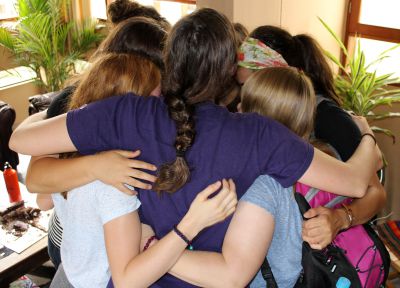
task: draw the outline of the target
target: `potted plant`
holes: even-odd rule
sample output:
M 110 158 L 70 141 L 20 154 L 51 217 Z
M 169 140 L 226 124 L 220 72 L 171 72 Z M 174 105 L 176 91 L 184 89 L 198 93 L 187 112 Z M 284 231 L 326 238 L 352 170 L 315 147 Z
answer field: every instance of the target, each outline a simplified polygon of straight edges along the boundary
M 370 71 L 369 69 L 378 64 L 384 59 L 388 57 L 388 52 L 398 48 L 400 44 L 395 45 L 389 49 L 384 51 L 374 60 L 367 64 L 365 55 L 361 48 L 359 39 L 356 40 L 356 46 L 354 55 L 350 55 L 344 44 L 328 25 L 321 19 L 319 18 L 320 21 L 331 35 L 332 35 L 346 57 L 346 64 L 344 65 L 332 54 L 328 51 L 325 51 L 326 56 L 336 64 L 339 68 L 341 73 L 338 74 L 335 79 L 335 89 L 343 103 L 343 108 L 347 110 L 352 111 L 357 115 L 364 116 L 370 121 L 383 119 L 393 117 L 400 117 L 400 113 L 396 112 L 375 113 L 375 108 L 382 105 L 390 105 L 395 102 L 400 102 L 400 89 L 389 89 L 388 85 L 399 83 L 400 79 L 392 77 L 393 73 L 377 76 L 376 70 Z M 384 133 L 389 136 L 395 141 L 395 136 L 390 130 L 375 126 L 372 126 L 373 131 Z
M 61 90 L 65 81 L 75 70 L 75 64 L 78 59 L 82 59 L 85 53 L 101 41 L 103 36 L 95 31 L 95 22 L 91 20 L 86 20 L 79 23 L 71 20 L 67 20 L 66 16 L 69 4 L 69 0 L 18 0 L 16 6 L 19 15 L 19 19 L 14 29 L 0 27 L 0 44 L 10 51 L 19 65 L 28 67 L 36 73 L 35 82 L 46 92 Z

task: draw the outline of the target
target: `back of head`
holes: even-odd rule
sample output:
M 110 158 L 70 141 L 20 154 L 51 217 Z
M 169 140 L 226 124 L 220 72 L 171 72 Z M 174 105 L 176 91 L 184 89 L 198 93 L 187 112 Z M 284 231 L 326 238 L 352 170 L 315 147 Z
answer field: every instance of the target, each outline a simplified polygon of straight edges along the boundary
M 167 35 L 166 31 L 153 20 L 143 17 L 136 17 L 125 20 L 112 29 L 106 38 L 102 43 L 95 54 L 91 58 L 96 59 L 100 55 L 106 53 L 117 53 L 138 54 L 154 62 L 161 68 L 163 68 L 162 53 Z
M 315 95 L 310 81 L 305 74 L 292 67 L 273 67 L 260 70 L 251 75 L 242 87 L 241 96 L 241 108 L 243 112 L 254 112 L 274 119 L 280 122 L 301 137 L 307 139 L 313 129 L 313 123 L 315 107 Z
M 249 33 L 247 29 L 243 24 L 239 23 L 233 23 L 234 28 L 236 36 L 238 43 L 238 47 L 249 35 Z
M 171 27 L 169 22 L 157 12 L 155 8 L 149 6 L 144 6 L 134 1 L 126 0 L 116 0 L 109 5 L 107 11 L 112 23 L 116 25 L 123 21 L 132 17 L 143 17 L 150 18 L 154 20 L 166 30 L 169 30 Z
M 193 143 L 195 135 L 195 125 L 193 117 L 194 109 L 194 104 L 206 101 L 219 102 L 231 86 L 235 70 L 236 52 L 236 40 L 232 24 L 225 16 L 212 9 L 205 8 L 197 11 L 181 19 L 173 28 L 169 35 L 166 46 L 165 61 L 165 76 L 162 83 L 163 94 L 171 117 L 176 122 L 177 134 L 175 145 L 178 157 L 174 162 L 164 165 L 161 169 L 154 187 L 155 191 L 162 191 L 173 192 L 181 188 L 189 180 L 189 170 L 183 155 Z
M 297 54 L 295 66 L 303 70 L 310 78 L 313 84 L 315 91 L 332 100 L 339 104 L 340 104 L 340 100 L 335 91 L 334 90 L 334 79 L 332 71 L 323 53 L 322 49 L 315 39 L 308 35 L 304 34 L 300 34 L 293 37 L 296 43 L 297 50 Z
M 131 92 L 143 96 L 149 96 L 152 91 L 157 87 L 161 79 L 161 73 L 159 68 L 151 61 L 138 55 L 132 54 L 114 53 L 110 53 L 99 57 L 83 75 L 81 81 L 71 97 L 69 104 L 69 110 L 78 108 L 85 104 L 87 104 L 113 96 L 122 95 Z
M 257 39 L 280 54 L 286 61 L 291 66 L 296 66 L 291 62 L 292 58 L 293 50 L 295 49 L 294 45 L 294 41 L 290 33 L 283 29 L 275 26 L 266 25 L 264 26 L 260 26 L 251 32 L 249 36 L 253 38 Z
M 320 93 L 324 96 L 340 104 L 339 99 L 334 90 L 333 79 L 333 74 L 324 56 L 321 48 L 313 38 L 304 34 L 293 36 L 285 30 L 278 27 L 265 25 L 267 26 L 260 26 L 250 33 L 250 37 L 256 38 L 280 54 L 290 66 L 296 67 L 304 71 L 311 80 L 316 93 Z

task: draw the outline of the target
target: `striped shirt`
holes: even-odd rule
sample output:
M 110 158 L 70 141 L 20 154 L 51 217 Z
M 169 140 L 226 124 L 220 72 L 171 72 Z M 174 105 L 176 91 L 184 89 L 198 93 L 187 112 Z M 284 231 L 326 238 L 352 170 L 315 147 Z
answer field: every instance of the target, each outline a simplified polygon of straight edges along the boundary
M 58 248 L 60 249 L 61 246 L 63 229 L 55 211 L 54 211 L 49 221 L 48 239 Z

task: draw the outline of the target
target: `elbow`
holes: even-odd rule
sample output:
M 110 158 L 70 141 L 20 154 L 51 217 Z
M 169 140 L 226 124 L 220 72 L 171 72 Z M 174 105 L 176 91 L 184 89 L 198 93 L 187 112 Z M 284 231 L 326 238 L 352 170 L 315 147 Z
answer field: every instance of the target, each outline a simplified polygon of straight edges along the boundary
M 25 184 L 27 189 L 30 193 L 34 193 L 34 194 L 42 192 L 44 192 L 39 189 L 39 186 L 35 182 L 31 174 L 28 169 L 25 181 Z
M 8 146 L 9 146 L 10 149 L 16 152 L 20 152 L 19 149 L 21 147 L 18 147 L 18 136 L 16 131 L 14 131 L 11 136 L 9 142 Z
M 357 198 L 362 198 L 366 195 L 368 187 L 368 183 L 362 180 L 360 180 L 356 182 L 353 188 L 352 186 L 352 197 Z

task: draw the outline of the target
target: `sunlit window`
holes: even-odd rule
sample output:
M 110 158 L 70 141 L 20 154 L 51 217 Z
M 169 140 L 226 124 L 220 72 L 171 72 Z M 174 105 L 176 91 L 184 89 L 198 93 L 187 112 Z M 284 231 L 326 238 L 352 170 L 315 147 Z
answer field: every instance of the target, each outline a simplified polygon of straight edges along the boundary
M 15 8 L 15 3 L 16 5 L 17 0 L 0 0 L 0 19 L 7 19 L 14 18 L 18 16 L 18 14 Z
M 100 19 L 107 20 L 107 7 L 106 0 L 90 0 L 90 6 L 91 16 L 94 18 Z
M 393 50 L 386 54 L 389 57 L 374 65 L 369 68 L 372 73 L 375 69 L 378 75 L 381 75 L 391 73 L 395 73 L 392 77 L 400 77 L 400 48 L 398 48 Z M 361 47 L 365 54 L 366 59 L 366 63 L 369 63 L 378 58 L 381 53 L 389 49 L 395 45 L 394 43 L 381 41 L 362 38 L 360 42 Z
M 399 15 L 400 9 L 400 0 L 362 0 L 361 7 L 360 19 L 360 23 L 365 24 L 383 27 L 391 28 L 400 29 L 400 19 Z
M 164 17 L 173 25 L 182 17 L 191 13 L 196 9 L 196 5 L 192 4 L 181 3 L 172 1 L 145 0 L 135 0 L 140 4 L 148 6 L 152 6 Z

